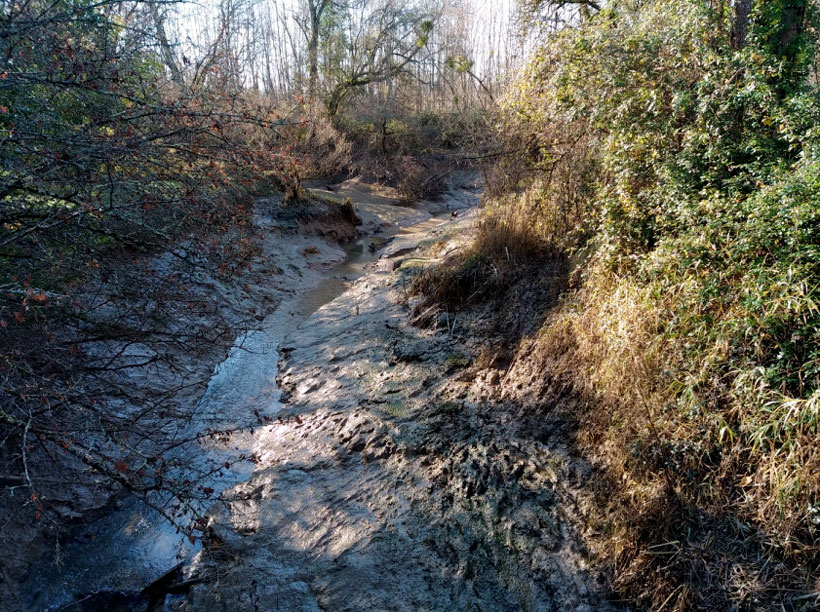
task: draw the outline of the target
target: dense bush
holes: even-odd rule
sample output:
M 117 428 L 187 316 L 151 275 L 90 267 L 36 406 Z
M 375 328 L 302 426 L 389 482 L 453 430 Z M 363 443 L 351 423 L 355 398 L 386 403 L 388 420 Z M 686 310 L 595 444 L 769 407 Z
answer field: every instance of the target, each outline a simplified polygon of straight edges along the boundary
M 588 450 L 607 461 L 611 477 L 600 525 L 609 539 L 599 550 L 613 566 L 615 586 L 636 602 L 667 609 L 797 609 L 814 601 L 800 596 L 817 577 L 820 536 L 820 283 L 820 192 L 818 50 L 814 6 L 804 2 L 756 2 L 744 44 L 733 41 L 730 3 L 658 0 L 651 2 L 617 2 L 551 37 L 540 47 L 506 103 L 502 126 L 512 155 L 497 165 L 493 192 L 500 195 L 492 206 L 490 232 L 502 237 L 526 213 L 530 234 L 560 247 L 581 265 L 581 284 L 551 316 L 537 340 L 550 370 L 589 401 L 581 436 Z M 483 235 L 480 244 L 499 245 Z
M 349 174 L 357 174 L 369 180 L 385 183 L 396 188 L 408 201 L 434 197 L 445 188 L 447 176 L 457 167 L 472 164 L 471 156 L 488 143 L 487 134 L 490 118 L 487 112 L 475 109 L 462 112 L 449 110 L 416 112 L 404 109 L 401 104 L 373 109 L 362 105 L 354 106 L 335 118 L 336 127 L 350 144 Z

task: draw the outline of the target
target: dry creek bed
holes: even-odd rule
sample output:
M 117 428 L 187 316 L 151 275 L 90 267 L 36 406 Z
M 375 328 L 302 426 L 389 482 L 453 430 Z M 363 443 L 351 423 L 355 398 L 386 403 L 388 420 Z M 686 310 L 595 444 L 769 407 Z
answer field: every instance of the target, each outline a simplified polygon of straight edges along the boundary
M 431 263 L 420 248 L 438 241 L 438 255 L 462 246 L 475 220 L 467 214 L 426 233 L 400 237 L 388 246 L 377 265 L 339 297 L 317 311 L 283 341 L 278 382 L 285 395 L 278 422 L 255 432 L 256 469 L 248 480 L 226 492 L 210 520 L 208 545 L 184 571 L 184 578 L 198 582 L 186 593 L 166 597 L 165 610 L 286 611 L 574 611 L 609 610 L 601 576 L 588 567 L 578 533 L 584 528 L 578 495 L 591 468 L 567 451 L 560 426 L 504 391 L 499 370 L 474 368 L 467 345 L 471 336 L 470 319 L 426 329 L 411 325 L 413 302 L 406 289 L 415 267 Z

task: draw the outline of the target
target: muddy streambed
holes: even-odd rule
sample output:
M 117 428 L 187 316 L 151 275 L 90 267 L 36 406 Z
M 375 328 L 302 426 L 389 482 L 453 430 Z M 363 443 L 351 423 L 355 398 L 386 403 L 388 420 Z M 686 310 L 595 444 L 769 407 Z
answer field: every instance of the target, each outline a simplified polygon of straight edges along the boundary
M 75 528 L 56 551 L 36 565 L 24 587 L 26 610 L 70 611 L 159 610 L 164 597 L 163 576 L 168 584 L 174 583 L 173 570 L 200 551 L 200 543 L 191 543 L 157 512 L 136 499 L 123 496 L 102 518 Z M 319 308 L 343 294 L 350 282 L 363 275 L 369 264 L 379 258 L 379 249 L 399 234 L 424 232 L 449 218 L 451 209 L 466 207 L 464 194 L 453 194 L 433 213 L 353 194 L 368 234 L 342 246 L 345 259 L 330 269 L 317 285 L 286 300 L 254 330 L 243 333 L 236 340 L 226 359 L 216 367 L 183 435 L 191 438 L 205 431 L 254 422 L 255 414 L 272 420 L 282 408 L 277 381 L 280 341 Z M 257 440 L 248 431 L 233 435 L 228 442 L 203 442 L 181 445 L 177 458 L 200 486 L 215 491 L 191 507 L 192 513 L 203 514 L 211 509 L 220 493 L 251 477 L 255 464 L 242 458 L 251 456 Z M 155 498 L 156 505 L 167 506 L 170 498 Z M 154 595 L 145 589 L 151 585 L 160 590 Z M 230 469 L 214 470 L 229 461 Z

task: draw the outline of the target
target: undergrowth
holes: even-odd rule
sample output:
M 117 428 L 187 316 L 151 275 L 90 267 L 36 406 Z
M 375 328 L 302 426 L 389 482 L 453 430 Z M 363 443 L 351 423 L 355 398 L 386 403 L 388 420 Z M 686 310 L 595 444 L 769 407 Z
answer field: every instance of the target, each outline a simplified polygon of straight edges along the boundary
M 348 164 L 348 172 L 369 181 L 391 185 L 409 201 L 435 197 L 446 189 L 447 178 L 456 168 L 470 166 L 467 152 L 475 151 L 486 141 L 488 114 L 479 110 L 463 111 L 430 111 L 412 112 L 397 105 L 372 108 L 359 103 L 335 119 L 337 128 L 352 144 L 351 158 Z
M 418 279 L 431 298 L 460 308 L 492 295 L 545 253 L 573 262 L 569 290 L 521 355 L 583 401 L 578 446 L 605 467 L 600 477 L 594 551 L 611 568 L 613 589 L 634 605 L 653 610 L 810 610 L 820 605 L 820 247 L 820 177 L 817 31 L 811 2 L 755 3 L 747 43 L 740 48 L 731 40 L 731 14 L 725 2 L 619 2 L 550 37 L 535 53 L 529 67 L 506 101 L 500 128 L 514 153 L 496 166 L 478 239 L 467 253 Z

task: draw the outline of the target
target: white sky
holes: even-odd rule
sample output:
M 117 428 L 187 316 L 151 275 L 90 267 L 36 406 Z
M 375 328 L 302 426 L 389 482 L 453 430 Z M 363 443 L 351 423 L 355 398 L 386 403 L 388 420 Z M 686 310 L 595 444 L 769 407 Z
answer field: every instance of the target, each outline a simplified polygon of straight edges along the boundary
M 521 55 L 522 49 L 516 50 L 502 40 L 508 28 L 514 27 L 511 23 L 515 0 L 449 0 L 459 2 L 465 8 L 463 16 L 469 25 L 472 35 L 472 58 L 475 62 L 475 71 L 479 74 L 485 74 L 488 68 L 486 63 L 492 54 L 503 54 L 506 50 L 517 56 Z M 169 37 L 177 39 L 180 52 L 190 57 L 197 56 L 190 43 L 200 40 L 200 32 L 208 31 L 211 39 L 217 35 L 220 0 L 182 1 L 171 9 L 176 15 L 176 27 L 168 23 Z M 301 0 L 246 0 L 246 5 L 258 7 L 259 13 L 278 5 L 280 11 L 290 12 L 292 16 L 297 10 Z M 277 49 L 269 49 L 272 55 L 288 47 L 287 40 L 281 40 Z M 295 37 L 301 36 L 292 18 L 290 22 L 291 35 Z M 514 65 L 521 57 L 511 58 Z

